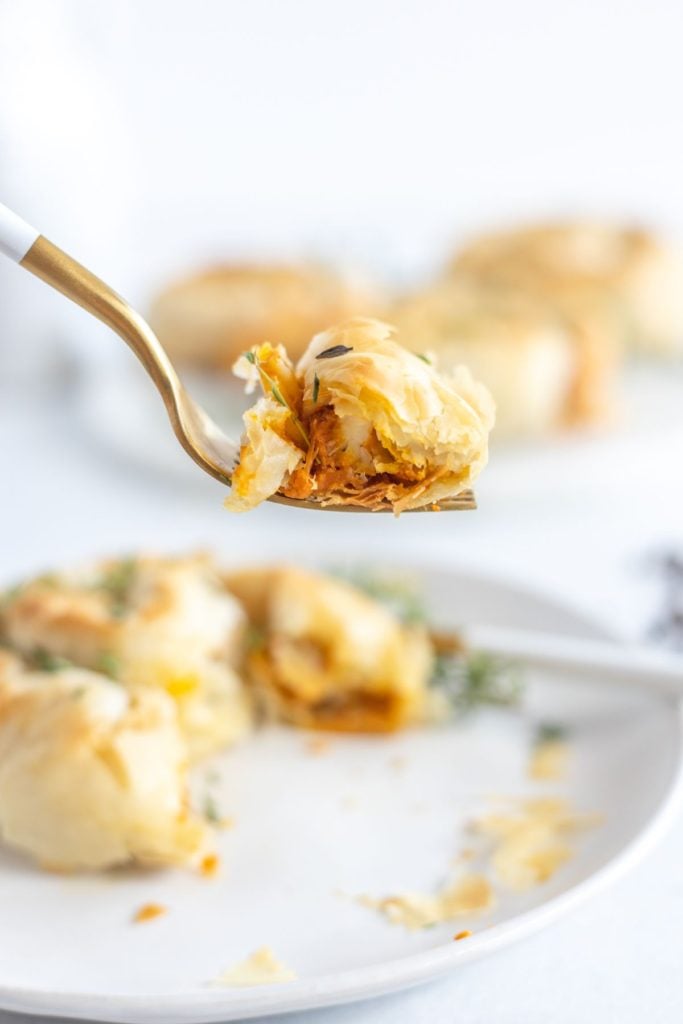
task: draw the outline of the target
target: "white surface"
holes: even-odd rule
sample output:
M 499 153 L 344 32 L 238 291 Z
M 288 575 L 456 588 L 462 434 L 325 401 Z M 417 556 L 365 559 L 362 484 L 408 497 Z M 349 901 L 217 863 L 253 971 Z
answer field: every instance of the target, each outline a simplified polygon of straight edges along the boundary
M 15 213 L 0 202 L 0 253 L 17 262 L 22 260 L 37 238 L 40 233 Z
M 66 878 L 47 875 L 6 850 L 0 850 L 0 950 L 0 1003 L 6 1007 L 121 1021 L 187 1022 L 237 1020 L 276 1010 L 308 1008 L 386 993 L 460 968 L 545 927 L 632 866 L 667 828 L 683 794 L 683 724 L 676 704 L 651 693 L 601 686 L 599 673 L 559 678 L 546 671 L 528 672 L 523 714 L 488 711 L 443 728 L 415 730 L 390 738 L 332 737 L 329 752 L 313 757 L 304 733 L 270 727 L 198 772 L 194 780 L 198 800 L 207 791 L 206 770 L 221 774 L 211 789 L 222 812 L 234 818 L 237 825 L 219 838 L 223 873 L 211 882 L 183 872 L 124 872 L 116 875 Z M 467 917 L 414 934 L 392 925 L 347 895 L 431 890 L 442 884 L 458 851 L 469 844 L 466 822 L 497 807 L 496 796 L 530 797 L 564 795 L 577 810 L 605 814 L 605 823 L 576 839 L 577 856 L 546 884 L 521 893 L 499 891 L 499 905 L 481 918 Z M 485 621 L 529 628 L 550 624 L 595 635 L 576 618 L 525 593 L 450 573 L 416 573 L 432 620 L 443 626 Z M 207 982 L 266 942 L 299 976 L 291 985 L 244 990 L 210 989 Z M 536 723 L 551 720 L 566 724 L 571 734 L 572 767 L 562 783 L 538 783 L 527 779 L 527 765 Z M 169 907 L 166 918 L 146 925 L 130 925 L 135 909 L 149 900 Z M 455 944 L 451 936 L 463 927 L 475 933 L 467 942 Z M 57 945 L 53 937 L 68 922 Z
M 0 4 L 0 138 L 8 157 L 0 169 L 0 195 L 51 238 L 137 305 L 168 275 L 201 262 L 229 256 L 331 256 L 366 266 L 373 274 L 408 277 L 426 270 L 462 235 L 497 220 L 580 212 L 641 218 L 683 238 L 683 145 L 680 128 L 682 6 L 670 0 L 625 4 L 619 0 L 579 0 L 550 8 L 540 0 L 454 2 L 444 0 L 296 0 L 253 0 L 246 4 L 204 0 L 196 11 L 187 0 L 118 0 L 104 9 L 88 0 L 25 0 Z M 71 308 L 35 285 L 31 310 L 62 321 Z M 0 302 L 14 304 L 15 284 L 8 270 L 0 266 Z M 83 349 L 96 358 L 109 350 L 83 328 Z

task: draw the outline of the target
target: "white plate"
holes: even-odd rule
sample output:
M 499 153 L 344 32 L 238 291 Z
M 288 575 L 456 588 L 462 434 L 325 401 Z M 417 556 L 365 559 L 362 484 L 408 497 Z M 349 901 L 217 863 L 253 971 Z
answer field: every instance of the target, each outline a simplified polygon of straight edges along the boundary
M 120 872 L 104 876 L 60 877 L 42 873 L 6 850 L 0 857 L 0 1008 L 107 1021 L 178 1022 L 225 1021 L 346 1002 L 393 991 L 457 969 L 550 923 L 631 866 L 662 833 L 673 815 L 682 790 L 682 728 L 678 707 L 652 695 L 545 677 L 529 679 L 524 713 L 486 712 L 444 729 L 419 730 L 384 739 L 334 737 L 329 750 L 314 757 L 302 732 L 270 728 L 217 761 L 221 777 L 218 800 L 222 813 L 235 817 L 235 828 L 220 835 L 224 873 L 213 881 L 182 872 Z M 487 808 L 492 795 L 564 794 L 581 810 L 605 813 L 605 823 L 583 836 L 576 857 L 548 883 L 521 894 L 503 896 L 491 916 L 411 933 L 385 922 L 376 913 L 341 895 L 430 889 L 440 884 L 461 844 L 464 822 Z M 432 610 L 442 624 L 482 621 L 597 635 L 590 623 L 533 595 L 483 579 L 425 570 L 422 581 Z M 572 729 L 573 766 L 563 784 L 529 782 L 525 770 L 534 721 L 559 719 Z M 210 979 L 265 944 L 299 975 L 293 983 L 248 989 L 211 988 Z M 150 900 L 167 905 L 168 915 L 146 924 L 131 925 L 131 914 Z M 469 926 L 474 934 L 465 941 L 453 943 L 453 932 Z

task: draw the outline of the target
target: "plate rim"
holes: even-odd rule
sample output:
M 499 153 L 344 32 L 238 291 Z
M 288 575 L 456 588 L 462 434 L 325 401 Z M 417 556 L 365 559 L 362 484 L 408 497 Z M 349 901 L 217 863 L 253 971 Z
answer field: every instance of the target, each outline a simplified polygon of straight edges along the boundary
M 613 884 L 646 857 L 668 831 L 683 805 L 683 700 L 656 697 L 676 711 L 678 757 L 667 788 L 647 823 L 619 852 L 588 877 L 536 907 L 483 930 L 459 945 L 452 942 L 376 964 L 276 985 L 241 990 L 210 988 L 182 992 L 126 995 L 32 988 L 0 984 L 0 1009 L 19 1014 L 39 1014 L 52 1019 L 68 1018 L 122 1024 L 211 1024 L 342 1005 L 401 991 L 447 974 L 457 967 L 472 962 L 537 932 L 589 899 L 593 893 Z M 399 568 L 456 577 L 477 584 L 499 588 L 511 595 L 521 593 L 566 617 L 568 627 L 618 642 L 622 638 L 594 616 L 542 589 L 464 566 L 437 565 L 427 557 L 419 560 L 406 558 Z

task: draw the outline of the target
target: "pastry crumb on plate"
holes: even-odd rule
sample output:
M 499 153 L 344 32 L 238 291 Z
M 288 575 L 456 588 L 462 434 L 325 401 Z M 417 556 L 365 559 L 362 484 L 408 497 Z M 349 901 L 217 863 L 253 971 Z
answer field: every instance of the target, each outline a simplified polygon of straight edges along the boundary
M 402 925 L 411 930 L 424 929 L 463 916 L 475 915 L 490 909 L 495 905 L 495 896 L 490 882 L 482 875 L 466 874 L 433 895 L 410 893 L 400 894 L 378 899 L 367 896 L 359 896 L 359 902 L 363 905 L 379 911 L 392 923 Z
M 133 923 L 144 923 L 165 915 L 169 909 L 163 905 L 158 903 L 151 902 L 141 905 L 132 917 Z
M 563 778 L 567 769 L 570 753 L 568 744 L 561 740 L 547 740 L 537 744 L 532 750 L 528 767 L 528 774 L 530 778 L 540 781 L 547 780 L 557 780 Z
M 229 968 L 216 978 L 212 984 L 219 986 L 232 987 L 246 987 L 260 985 L 277 984 L 296 980 L 296 974 L 289 968 L 277 959 L 270 947 L 264 945 L 252 953 L 244 960 Z

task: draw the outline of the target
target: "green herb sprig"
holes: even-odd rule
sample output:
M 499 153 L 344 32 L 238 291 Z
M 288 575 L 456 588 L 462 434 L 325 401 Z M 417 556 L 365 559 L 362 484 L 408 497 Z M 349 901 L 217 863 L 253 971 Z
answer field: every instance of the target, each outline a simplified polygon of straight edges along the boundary
M 27 658 L 27 662 L 30 668 L 49 673 L 53 673 L 73 667 L 73 663 L 68 659 L 48 651 L 41 647 L 36 647 Z
M 121 672 L 121 665 L 120 660 L 113 652 L 107 651 L 103 651 L 98 658 L 97 669 L 113 681 L 119 681 Z
M 310 438 L 305 428 L 301 422 L 298 416 L 283 396 L 277 383 L 264 369 L 254 352 L 249 351 L 244 354 L 247 361 L 256 367 L 261 377 L 268 383 L 272 397 L 281 405 L 288 409 L 292 417 L 293 421 L 300 433 L 306 445 L 310 447 Z
M 213 794 L 207 793 L 204 798 L 203 807 L 203 814 L 206 820 L 217 825 L 221 820 L 221 816 Z
M 474 652 L 469 654 L 447 653 L 437 654 L 432 678 L 430 684 L 444 693 L 454 710 L 464 712 L 483 706 L 513 706 L 519 703 L 523 691 L 522 678 L 518 665 L 485 652 Z
M 138 569 L 136 560 L 132 558 L 126 558 L 111 566 L 94 584 L 94 588 L 103 590 L 109 595 L 111 614 L 116 618 L 123 618 L 129 609 L 131 593 Z
M 540 745 L 544 743 L 560 742 L 566 739 L 568 734 L 567 727 L 557 722 L 542 722 L 537 725 L 534 740 L 535 745 Z

